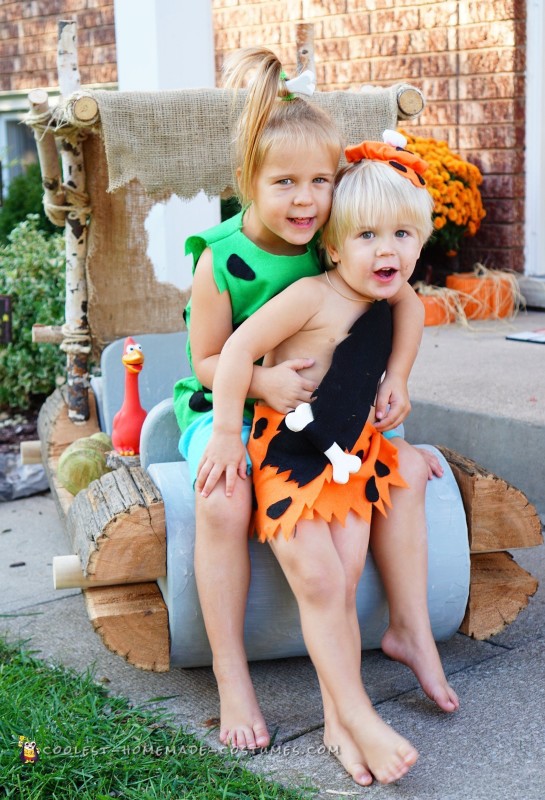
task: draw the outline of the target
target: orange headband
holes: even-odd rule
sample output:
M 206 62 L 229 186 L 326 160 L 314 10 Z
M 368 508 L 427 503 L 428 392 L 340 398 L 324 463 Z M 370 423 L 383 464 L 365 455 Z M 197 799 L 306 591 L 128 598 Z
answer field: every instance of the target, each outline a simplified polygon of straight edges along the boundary
M 383 162 L 396 170 L 400 175 L 409 179 L 414 186 L 421 188 L 426 186 L 423 174 L 428 167 L 428 163 L 416 155 L 402 148 L 386 143 L 374 141 L 365 141 L 357 145 L 345 148 L 345 155 L 348 162 L 358 162 L 365 159 Z

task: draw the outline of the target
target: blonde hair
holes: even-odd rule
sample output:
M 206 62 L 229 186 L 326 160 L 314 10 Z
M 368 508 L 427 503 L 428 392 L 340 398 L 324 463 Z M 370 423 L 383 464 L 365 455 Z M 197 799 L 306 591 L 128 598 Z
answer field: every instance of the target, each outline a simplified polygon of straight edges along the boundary
M 233 54 L 226 62 L 224 70 L 224 85 L 236 91 L 242 87 L 252 71 L 253 73 L 248 89 L 248 93 L 242 114 L 236 126 L 234 163 L 238 172 L 238 182 L 239 197 L 245 206 L 251 199 L 254 179 L 272 147 L 284 147 L 288 152 L 295 142 L 302 143 L 310 148 L 319 143 L 324 144 L 339 159 L 343 145 L 341 136 L 329 114 L 311 103 L 290 94 L 281 75 L 282 65 L 274 52 L 264 48 L 247 48 Z
M 433 231 L 432 215 L 434 202 L 429 192 L 424 188 L 418 188 L 407 178 L 400 175 L 386 163 L 372 160 L 363 160 L 344 168 L 337 174 L 333 195 L 331 214 L 322 232 L 321 243 L 324 248 L 331 247 L 339 251 L 347 237 L 359 231 L 372 230 L 392 220 L 416 227 L 423 246 Z M 334 266 L 327 251 L 325 257 L 329 267 Z

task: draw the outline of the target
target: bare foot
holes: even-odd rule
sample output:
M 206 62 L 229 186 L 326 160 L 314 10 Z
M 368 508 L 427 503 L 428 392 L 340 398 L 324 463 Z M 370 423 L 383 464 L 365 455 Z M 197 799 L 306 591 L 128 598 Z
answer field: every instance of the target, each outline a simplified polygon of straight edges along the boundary
M 398 780 L 403 777 L 416 762 L 418 758 L 418 752 L 411 744 L 381 719 L 367 700 L 352 711 L 349 719 L 344 720 L 344 726 L 356 749 L 360 756 L 360 761 L 380 783 L 387 784 Z
M 397 629 L 390 627 L 386 632 L 381 643 L 382 650 L 389 657 L 406 665 L 413 671 L 426 695 L 437 704 L 439 708 L 447 712 L 453 712 L 459 709 L 459 700 L 456 693 L 447 681 L 431 631 L 418 634 L 405 628 Z
M 219 738 L 221 743 L 235 749 L 248 750 L 267 747 L 270 742 L 270 738 L 265 721 L 259 707 L 252 682 L 247 669 L 228 672 L 224 670 L 219 675 L 219 670 L 215 672 L 220 698 L 220 731 Z
M 336 756 L 344 768 L 357 784 L 363 786 L 369 786 L 373 781 L 373 777 L 363 762 L 362 756 L 359 751 L 354 741 L 344 727 L 339 724 L 326 724 L 324 726 L 324 744 L 332 754 Z

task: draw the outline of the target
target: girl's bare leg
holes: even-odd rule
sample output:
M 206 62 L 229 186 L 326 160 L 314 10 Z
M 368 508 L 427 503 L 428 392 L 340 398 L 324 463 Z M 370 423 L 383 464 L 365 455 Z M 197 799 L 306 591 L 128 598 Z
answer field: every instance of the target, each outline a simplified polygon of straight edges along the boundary
M 418 753 L 406 740 L 390 728 L 375 712 L 362 684 L 358 658 L 354 658 L 354 626 L 346 612 L 346 581 L 344 569 L 335 548 L 329 526 L 320 520 L 298 522 L 296 535 L 287 542 L 281 535 L 270 543 L 297 599 L 305 642 L 321 683 L 327 692 L 340 724 L 347 733 L 356 753 L 360 756 L 359 763 L 382 783 L 390 783 L 402 777 L 417 760 Z M 346 536 L 362 536 L 362 527 L 366 545 L 369 528 L 351 515 L 344 529 Z
M 399 470 L 409 485 L 409 489 L 391 488 L 392 507 L 386 518 L 374 511 L 372 522 L 370 546 L 388 598 L 390 617 L 389 626 L 380 644 L 386 655 L 405 664 L 414 672 L 426 694 L 444 711 L 451 712 L 459 708 L 459 699 L 446 678 L 432 633 L 427 602 L 427 534 L 425 514 L 425 491 L 429 473 L 427 463 L 419 451 L 403 440 L 395 438 L 399 453 Z
M 220 697 L 220 742 L 241 749 L 265 748 L 271 740 L 259 706 L 249 672 L 243 637 L 245 611 L 250 577 L 250 564 L 248 548 L 248 531 L 251 508 L 251 480 L 237 480 L 233 495 L 226 498 L 223 478 L 207 498 L 196 494 L 196 523 L 195 570 L 200 603 L 213 656 L 213 666 Z

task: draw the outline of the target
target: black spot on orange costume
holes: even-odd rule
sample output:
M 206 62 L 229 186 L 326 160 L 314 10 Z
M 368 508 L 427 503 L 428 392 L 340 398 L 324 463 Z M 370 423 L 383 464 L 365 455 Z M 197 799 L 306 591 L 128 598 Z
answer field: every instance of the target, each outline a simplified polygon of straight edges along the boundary
M 280 529 L 286 538 L 291 537 L 298 519 L 312 519 L 316 514 L 329 522 L 335 517 L 343 525 L 350 509 L 370 523 L 373 505 L 386 514 L 385 506 L 390 506 L 389 486 L 407 487 L 397 468 L 397 449 L 367 421 L 391 350 L 392 330 L 391 310 L 386 300 L 375 303 L 355 321 L 344 340 L 336 347 L 330 368 L 313 394 L 312 409 L 314 420 L 301 431 L 295 433 L 287 427 L 284 416 L 265 406 L 256 405 L 252 433 L 247 447 L 253 466 L 253 477 L 257 506 L 254 510 L 252 529 L 261 541 L 271 539 Z M 351 475 L 347 484 L 337 484 L 332 479 L 332 467 L 324 452 L 335 442 L 346 452 L 359 455 L 363 462 L 359 471 Z

